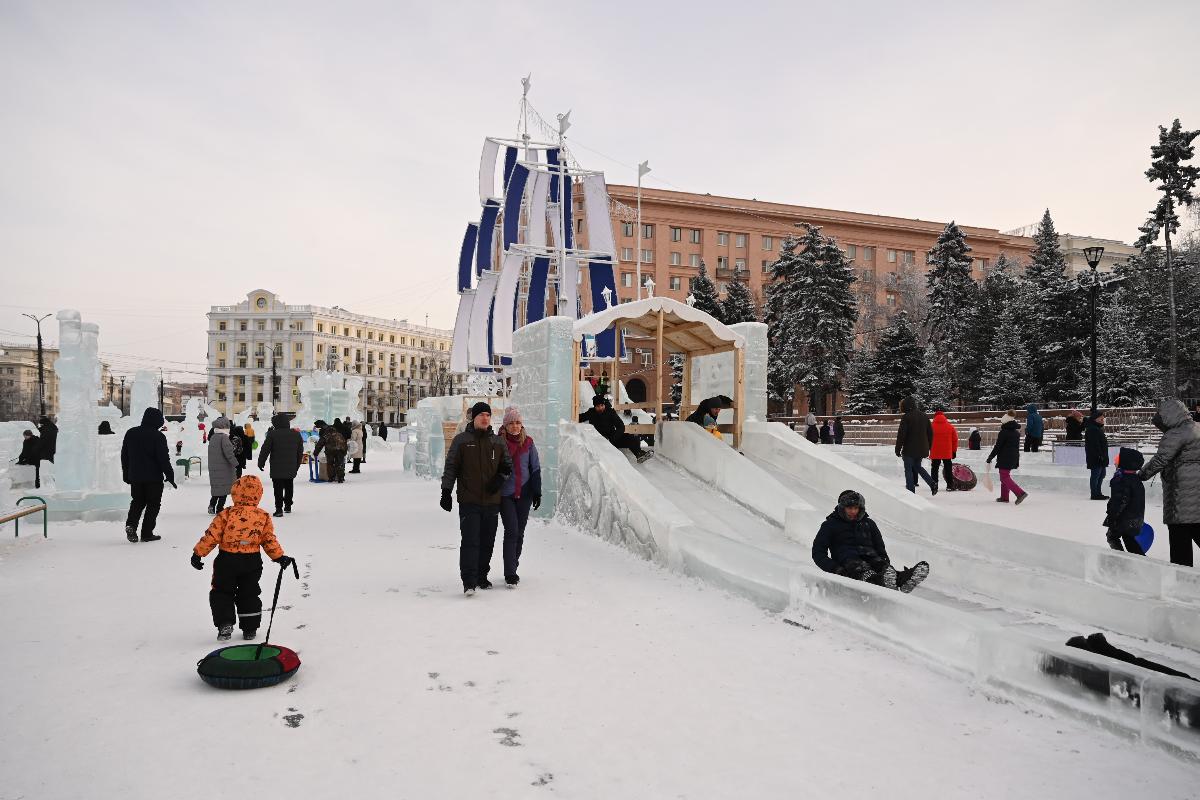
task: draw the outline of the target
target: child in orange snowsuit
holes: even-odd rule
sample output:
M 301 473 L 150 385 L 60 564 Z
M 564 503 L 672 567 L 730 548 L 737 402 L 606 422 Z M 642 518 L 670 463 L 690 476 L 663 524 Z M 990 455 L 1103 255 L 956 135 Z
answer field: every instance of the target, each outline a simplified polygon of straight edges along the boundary
M 191 565 L 198 570 L 203 570 L 202 558 L 217 547 L 220 551 L 214 561 L 210 600 L 213 622 L 218 629 L 218 641 L 230 640 L 236 616 L 246 640 L 254 639 L 260 622 L 262 607 L 259 582 L 263 570 L 260 548 L 275 562 L 286 568 L 294 561 L 285 555 L 275 535 L 272 516 L 258 506 L 263 494 L 262 484 L 258 477 L 249 474 L 238 479 L 232 486 L 233 505 L 217 514 L 195 547 L 191 557 Z

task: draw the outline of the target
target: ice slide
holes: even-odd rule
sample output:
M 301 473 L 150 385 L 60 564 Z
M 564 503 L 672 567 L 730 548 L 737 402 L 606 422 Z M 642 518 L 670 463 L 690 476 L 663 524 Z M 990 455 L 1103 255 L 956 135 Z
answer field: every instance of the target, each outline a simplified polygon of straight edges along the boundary
M 975 557 L 938 542 L 931 527 L 914 522 L 936 509 L 917 507 L 901 526 L 890 523 L 906 499 L 871 483 L 879 477 L 847 462 L 831 463 L 794 446 L 801 439 L 783 426 L 748 422 L 743 456 L 689 423 L 665 423 L 656 449 L 659 457 L 637 466 L 589 427 L 565 422 L 560 423 L 560 513 L 580 526 L 669 567 L 747 596 L 765 608 L 838 620 L 883 641 L 917 652 L 940 667 L 981 685 L 1017 695 L 1030 695 L 1171 749 L 1200 757 L 1200 694 L 1193 683 L 1122 665 L 1062 645 L 1067 636 L 1095 629 L 1076 616 L 1047 614 L 1023 597 L 1041 598 L 1054 585 L 1066 586 L 1069 603 L 1094 602 L 1130 607 L 1121 620 L 1163 633 L 1196 617 L 1195 605 L 1161 597 L 1161 591 L 1185 593 L 1195 587 L 1158 578 L 1159 595 L 1148 597 L 1114 586 L 1086 588 L 1090 581 L 1011 560 Z M 873 515 L 889 522 L 889 547 L 897 561 L 912 562 L 918 554 L 934 563 L 934 575 L 917 593 L 908 596 L 822 573 L 811 563 L 810 540 L 842 487 L 862 485 Z M 1200 675 L 1200 657 L 1181 647 L 1112 637 L 1112 642 Z M 1087 672 L 1090 689 L 1046 674 L 1048 660 Z M 1147 575 L 1132 577 L 1116 569 L 1114 581 L 1150 583 Z M 995 592 L 998 575 L 1022 591 Z M 1059 552 L 1052 563 L 1065 570 L 1069 559 Z M 1113 570 L 1091 565 L 1097 575 L 1113 575 Z M 1106 692 L 1095 688 L 1100 675 Z

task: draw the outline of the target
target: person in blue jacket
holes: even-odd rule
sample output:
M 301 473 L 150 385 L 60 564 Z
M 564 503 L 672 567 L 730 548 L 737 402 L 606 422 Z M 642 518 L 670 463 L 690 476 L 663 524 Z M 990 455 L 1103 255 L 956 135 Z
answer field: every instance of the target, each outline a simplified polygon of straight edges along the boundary
M 1024 407 L 1027 413 L 1026 420 L 1026 426 L 1023 450 L 1027 452 L 1038 452 L 1043 440 L 1044 428 L 1044 422 L 1035 404 L 1031 403 Z
M 523 547 L 523 538 L 530 510 L 539 509 L 542 491 L 539 454 L 533 441 L 525 431 L 519 408 L 509 405 L 504 414 L 502 440 L 510 455 L 513 467 L 511 474 L 507 476 L 501 489 L 500 515 L 503 526 L 503 554 L 505 583 L 511 587 L 516 586 L 520 580 L 518 572 L 519 562 Z

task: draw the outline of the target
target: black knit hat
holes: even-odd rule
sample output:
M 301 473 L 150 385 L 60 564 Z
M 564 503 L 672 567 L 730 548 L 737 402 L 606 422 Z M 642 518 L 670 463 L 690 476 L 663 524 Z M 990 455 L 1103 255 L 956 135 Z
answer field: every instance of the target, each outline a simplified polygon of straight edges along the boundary
M 608 405 L 609 401 L 604 395 L 599 395 L 594 396 L 592 403 L 592 407 L 603 405 Z
M 470 410 L 470 417 L 472 420 L 480 414 L 485 413 L 491 414 L 492 410 L 488 403 L 481 401 L 473 405 Z
M 859 492 L 852 490 L 845 490 L 838 495 L 838 504 L 839 508 L 844 508 L 852 506 L 860 508 L 860 510 L 865 511 L 865 501 L 863 497 Z

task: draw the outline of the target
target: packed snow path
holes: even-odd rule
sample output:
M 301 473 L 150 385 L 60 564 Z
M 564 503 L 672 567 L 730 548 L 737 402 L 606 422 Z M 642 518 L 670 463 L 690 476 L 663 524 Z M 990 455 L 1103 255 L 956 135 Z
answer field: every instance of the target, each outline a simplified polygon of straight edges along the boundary
M 556 524 L 530 523 L 518 590 L 497 588 L 466 599 L 457 581 L 457 518 L 437 509 L 437 484 L 400 473 L 398 451 L 376 453 L 345 485 L 297 485 L 296 513 L 278 522 L 280 541 L 300 561 L 302 580 L 286 579 L 273 639 L 296 648 L 305 662 L 295 678 L 277 687 L 241 693 L 210 689 L 195 676 L 195 661 L 217 646 L 207 610 L 208 576 L 187 566 L 189 550 L 206 524 L 207 480 L 197 478 L 166 495 L 158 543 L 129 545 L 116 523 L 53 524 L 49 541 L 32 535 L 0 540 L 0 635 L 5 643 L 0 676 L 0 798 L 206 798 L 236 794 L 309 797 L 418 798 L 443 797 L 748 797 L 817 796 L 913 798 L 1194 798 L 1195 766 L 1067 719 L 983 695 L 921 663 L 883 650 L 836 625 L 796 628 L 746 602 L 661 570 L 616 547 Z M 268 563 L 262 584 L 268 600 L 276 568 Z

